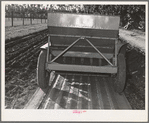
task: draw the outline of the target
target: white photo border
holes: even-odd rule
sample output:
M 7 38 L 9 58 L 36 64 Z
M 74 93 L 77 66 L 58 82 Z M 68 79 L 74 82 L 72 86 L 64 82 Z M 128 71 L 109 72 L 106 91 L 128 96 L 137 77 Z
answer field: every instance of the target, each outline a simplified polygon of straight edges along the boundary
M 1 54 L 2 52 L 1 59 L 1 96 L 2 94 L 1 101 L 1 108 L 2 112 L 1 115 L 2 121 L 108 121 L 106 122 L 112 121 L 127 122 L 125 121 L 132 122 L 144 122 L 148 121 L 148 2 L 132 1 L 121 1 L 123 2 L 115 1 L 106 1 L 104 2 L 96 1 L 49 1 L 2 1 L 1 4 L 1 14 L 2 12 L 1 19 L 1 48 Z M 5 4 L 12 4 L 10 3 L 17 4 L 45 4 L 73 4 L 100 4 L 123 5 L 127 5 L 127 4 L 131 5 L 136 5 L 141 4 L 146 6 L 146 31 L 145 29 L 146 35 L 146 65 L 145 69 L 146 73 L 145 76 L 146 80 L 145 83 L 146 87 L 145 92 L 146 97 L 145 98 L 145 110 L 88 110 L 84 113 L 80 114 L 75 114 L 74 115 L 73 110 L 42 110 L 33 109 L 35 110 L 25 109 L 5 109 L 5 58 L 5 9 Z

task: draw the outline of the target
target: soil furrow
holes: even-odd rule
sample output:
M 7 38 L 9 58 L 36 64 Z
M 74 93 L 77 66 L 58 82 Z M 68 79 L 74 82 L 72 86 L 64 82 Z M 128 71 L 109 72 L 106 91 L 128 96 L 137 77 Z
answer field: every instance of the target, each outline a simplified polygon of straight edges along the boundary
M 8 45 L 12 43 L 12 42 L 16 42 L 15 43 L 23 40 L 26 39 L 26 40 L 32 37 L 33 36 L 37 36 L 38 34 L 47 33 L 49 31 L 47 29 L 37 32 L 32 33 L 24 36 L 18 37 L 13 38 L 5 40 L 5 42 L 6 44 L 4 45 Z
M 30 54 L 34 52 L 31 51 L 33 51 L 37 48 L 40 48 L 37 46 L 41 45 L 40 46 L 46 41 L 46 37 L 42 42 L 35 47 L 34 48 L 32 47 L 28 48 L 30 49 L 25 50 L 25 52 L 20 53 L 22 54 L 18 53 L 21 54 L 15 57 L 11 59 L 13 60 L 11 60 L 7 62 L 6 63 L 6 67 L 10 67 L 8 66 L 15 64 L 13 63 L 18 63 L 20 60 L 21 59 L 24 57 L 25 59 L 27 57 L 26 54 Z M 18 61 L 18 59 L 19 59 L 19 60 Z
M 42 41 L 40 40 L 35 41 L 37 42 L 31 42 L 31 44 L 29 44 L 25 47 L 21 48 L 13 53 L 7 54 L 6 55 L 6 62 L 10 61 L 11 60 L 15 57 L 24 52 L 31 48 L 35 48 L 38 42 L 39 43 Z M 47 37 L 44 37 L 42 40 L 47 39 Z

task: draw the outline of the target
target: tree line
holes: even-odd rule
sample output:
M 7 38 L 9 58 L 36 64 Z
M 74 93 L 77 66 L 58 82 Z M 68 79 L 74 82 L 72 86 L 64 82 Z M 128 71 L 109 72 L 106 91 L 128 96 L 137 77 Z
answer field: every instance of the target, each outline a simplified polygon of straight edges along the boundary
M 7 4 L 5 7 L 5 13 L 6 17 L 21 18 L 42 19 L 46 19 L 47 17 L 47 13 L 50 12 L 58 12 L 77 13 L 95 14 L 106 15 L 116 15 L 120 16 L 120 26 L 129 28 L 129 26 L 136 29 L 142 28 L 145 29 L 145 5 L 90 5 L 68 4 L 69 5 L 63 4 L 45 4 L 47 5 L 39 4 L 21 4 L 23 5 L 15 4 Z

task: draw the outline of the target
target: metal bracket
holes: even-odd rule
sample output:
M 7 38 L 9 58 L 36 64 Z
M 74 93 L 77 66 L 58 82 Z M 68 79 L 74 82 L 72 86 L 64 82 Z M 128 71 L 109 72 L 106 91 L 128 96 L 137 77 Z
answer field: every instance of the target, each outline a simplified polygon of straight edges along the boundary
M 82 38 L 79 38 L 76 40 L 69 46 L 64 50 L 57 56 L 52 60 L 49 62 L 51 63 L 55 61 L 57 59 L 63 55 L 72 47 Z
M 109 65 L 114 66 L 102 53 L 92 44 L 89 40 L 85 38 L 86 41 L 98 52 L 100 56 L 104 58 L 109 64 Z
M 53 59 L 49 62 L 52 63 L 56 60 L 63 55 L 72 47 L 81 39 L 85 39 L 98 53 L 101 57 L 102 57 L 107 61 L 109 65 L 114 66 L 101 52 L 88 40 L 85 36 L 81 36 L 83 37 L 80 37 L 76 40 L 64 50 L 58 55 Z M 49 37 L 50 37 L 50 36 L 49 35 Z M 72 35 L 72 37 L 73 37 L 73 36 Z M 50 38 L 49 39 L 50 41 Z M 49 42 L 49 41 L 48 40 L 48 42 Z M 48 49 L 48 51 L 49 51 L 49 50 Z M 48 61 L 48 58 L 47 59 Z

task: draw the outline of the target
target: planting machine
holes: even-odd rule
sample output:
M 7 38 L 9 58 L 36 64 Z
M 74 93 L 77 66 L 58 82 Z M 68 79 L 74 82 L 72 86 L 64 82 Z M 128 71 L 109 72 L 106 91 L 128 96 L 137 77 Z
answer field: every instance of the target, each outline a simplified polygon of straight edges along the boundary
M 69 108 L 82 108 L 83 105 L 79 102 L 88 101 L 88 103 L 84 102 L 84 106 L 86 104 L 88 108 L 96 108 L 95 105 L 99 108 L 107 109 L 109 104 L 109 108 L 130 108 L 129 104 L 123 93 L 125 87 L 126 75 L 126 70 L 125 53 L 127 45 L 119 41 L 119 28 L 120 16 L 107 16 L 84 14 L 60 13 L 48 13 L 48 21 L 47 23 L 49 32 L 48 37 L 48 43 L 41 47 L 41 51 L 38 59 L 37 72 L 37 81 L 40 88 L 43 89 L 50 87 L 50 92 L 48 92 L 49 97 L 50 101 L 57 103 L 58 107 Z M 53 103 L 49 103 L 49 107 L 55 104 Z M 53 78 L 53 80 L 51 76 L 56 76 L 57 73 L 57 77 Z M 43 108 L 45 106 L 43 102 L 43 106 L 39 105 Z M 64 100 L 66 97 L 67 94 L 67 99 Z M 81 104 L 82 106 L 76 106 Z M 112 81 L 109 80 L 112 78 Z

